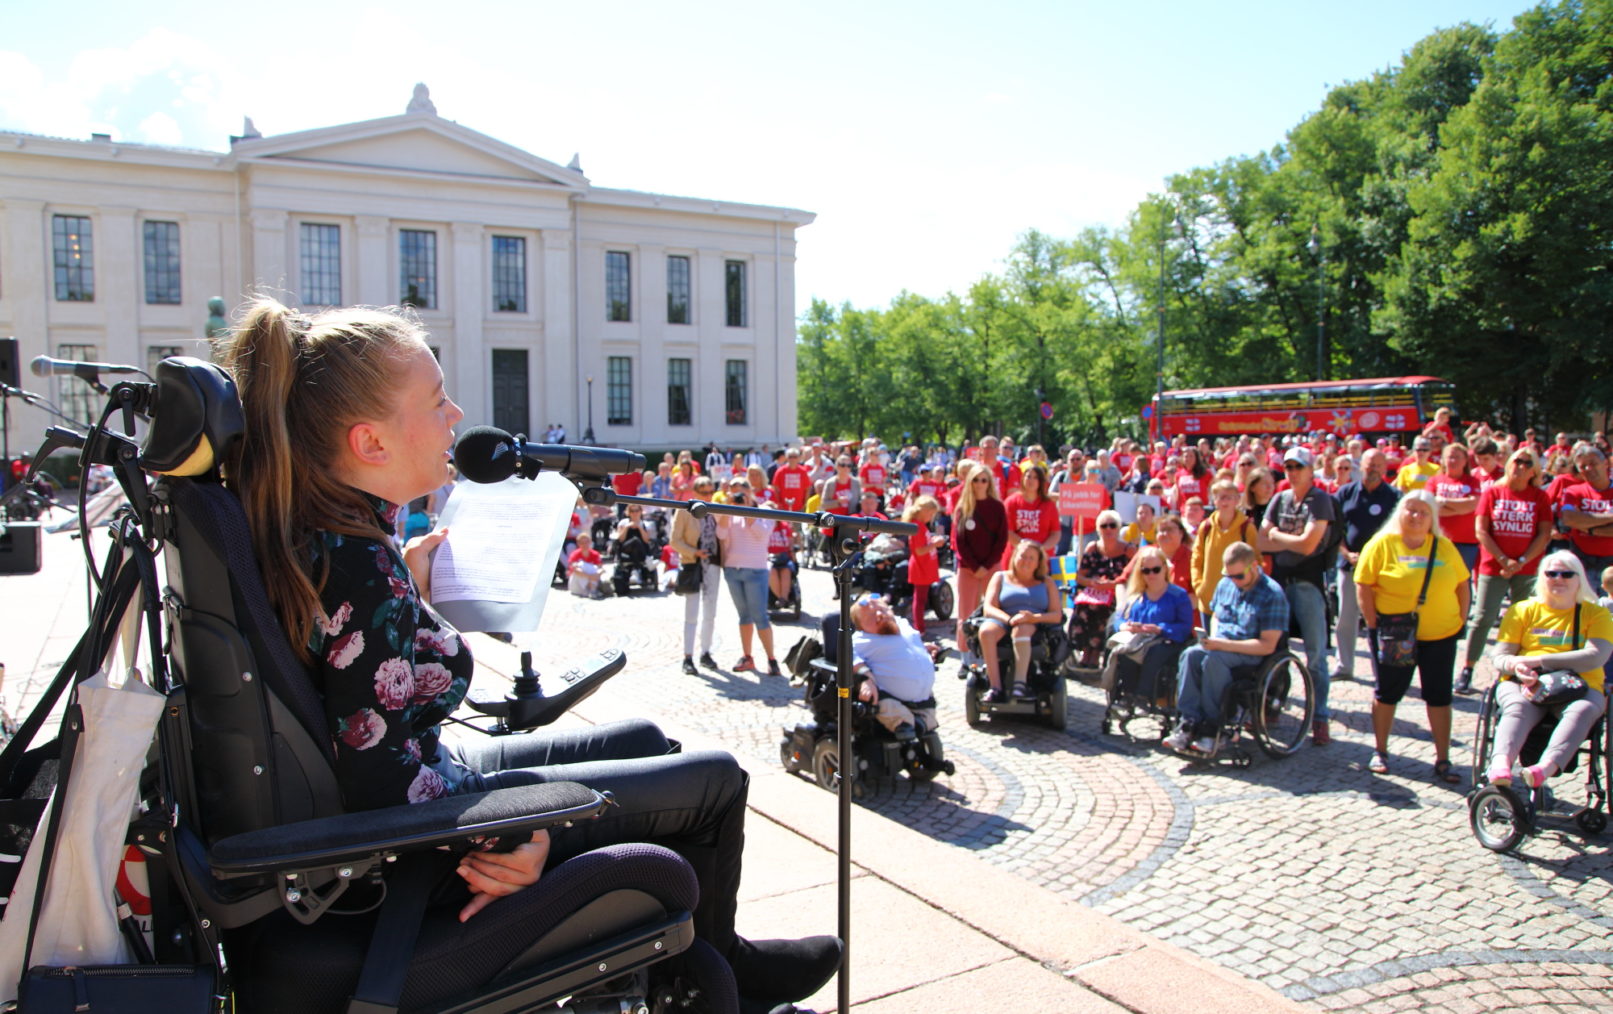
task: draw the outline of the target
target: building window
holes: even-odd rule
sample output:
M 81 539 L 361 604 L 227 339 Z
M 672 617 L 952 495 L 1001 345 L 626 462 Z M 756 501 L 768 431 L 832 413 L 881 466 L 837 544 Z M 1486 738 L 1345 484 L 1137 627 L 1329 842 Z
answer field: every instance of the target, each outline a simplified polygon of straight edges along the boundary
M 436 235 L 435 231 L 403 229 L 400 233 L 400 300 L 404 305 L 426 309 L 437 309 Z
M 58 379 L 58 395 L 57 402 L 64 414 L 73 420 L 87 424 L 100 416 L 100 396 L 88 382 L 76 376 L 65 376 Z M 63 343 L 57 346 L 57 355 L 60 359 L 83 361 L 100 361 L 96 345 Z
M 528 352 L 524 349 L 492 349 L 491 354 L 493 425 L 511 434 L 530 434 Z
M 690 281 L 690 258 L 682 255 L 672 255 L 667 258 L 667 324 L 691 324 L 690 311 L 691 296 Z
M 520 237 L 493 236 L 492 241 L 492 263 L 493 309 L 497 312 L 510 312 L 525 313 L 527 309 L 526 270 L 526 252 L 525 239 Z
M 610 251 L 606 252 L 606 281 L 607 321 L 631 321 L 630 282 L 630 257 L 627 252 Z
M 146 371 L 152 378 L 156 376 L 157 367 L 163 360 L 172 356 L 184 355 L 185 351 L 181 346 L 147 346 L 147 362 Z
M 53 222 L 55 296 L 57 301 L 94 301 L 93 240 L 91 219 L 82 216 L 54 215 Z
M 725 390 L 726 422 L 730 425 L 744 425 L 747 421 L 746 409 L 748 389 L 748 362 L 744 360 L 727 360 L 725 366 Z
M 728 327 L 748 327 L 748 318 L 746 272 L 747 264 L 742 261 L 725 261 L 726 322 Z
M 304 223 L 300 227 L 301 300 L 308 306 L 336 306 L 342 303 L 340 233 L 339 225 Z
M 687 358 L 670 358 L 668 362 L 668 425 L 686 426 L 691 424 L 692 388 L 692 361 Z
M 630 425 L 632 421 L 631 399 L 632 395 L 631 385 L 632 363 L 629 357 L 611 356 L 607 362 L 607 401 L 606 412 L 608 425 Z
M 180 252 L 179 225 L 173 222 L 148 221 L 143 224 L 144 241 L 145 299 L 147 304 L 181 304 Z

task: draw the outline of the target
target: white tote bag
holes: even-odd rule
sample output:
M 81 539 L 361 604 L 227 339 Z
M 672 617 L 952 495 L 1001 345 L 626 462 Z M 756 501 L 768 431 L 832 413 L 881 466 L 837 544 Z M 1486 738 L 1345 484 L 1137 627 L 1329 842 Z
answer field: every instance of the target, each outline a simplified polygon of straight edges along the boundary
M 14 1000 L 26 959 L 31 965 L 57 966 L 130 963 L 134 960 L 119 929 L 114 889 L 129 824 L 133 818 L 140 775 L 164 701 L 163 695 L 146 685 L 136 665 L 142 619 L 142 594 L 137 591 L 123 619 L 120 638 L 96 675 L 78 685 L 74 693 L 84 720 L 65 795 L 58 786 L 31 842 L 0 928 L 0 996 Z M 31 953 L 24 956 L 51 811 L 66 799 Z M 122 665 L 113 665 L 118 643 L 122 646 Z

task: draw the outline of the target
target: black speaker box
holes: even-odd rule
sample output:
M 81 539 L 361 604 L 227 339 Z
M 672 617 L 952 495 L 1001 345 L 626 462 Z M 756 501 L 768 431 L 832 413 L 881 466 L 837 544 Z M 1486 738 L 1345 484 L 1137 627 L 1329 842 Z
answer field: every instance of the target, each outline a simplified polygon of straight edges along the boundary
M 0 574 L 31 574 L 39 572 L 42 566 L 41 549 L 41 525 L 37 522 L 0 522 Z
M 19 343 L 16 337 L 0 337 L 0 383 L 13 387 L 21 387 L 21 366 L 19 358 Z

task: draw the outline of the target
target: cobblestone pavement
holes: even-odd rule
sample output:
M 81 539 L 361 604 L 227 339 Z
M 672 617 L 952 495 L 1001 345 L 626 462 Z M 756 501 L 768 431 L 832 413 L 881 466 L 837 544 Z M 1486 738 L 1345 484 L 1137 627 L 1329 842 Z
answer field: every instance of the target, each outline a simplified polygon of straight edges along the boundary
M 1320 1009 L 1352 1011 L 1613 1010 L 1613 868 L 1607 836 L 1587 840 L 1573 830 L 1544 830 L 1510 858 L 1483 850 L 1470 833 L 1463 790 L 1431 779 L 1433 747 L 1415 692 L 1398 709 L 1389 776 L 1370 774 L 1369 686 L 1354 681 L 1333 685 L 1334 744 L 1275 761 L 1258 754 L 1247 770 L 1190 765 L 1156 747 L 1157 723 L 1141 718 L 1130 727 L 1139 740 L 1099 733 L 1103 695 L 1094 688 L 1071 683 L 1069 728 L 1062 733 L 1012 717 L 966 726 L 956 661 L 944 663 L 936 687 L 945 750 L 958 772 L 927 783 L 888 780 L 868 786 L 860 804 L 1172 943 L 1227 966 Z M 585 602 L 557 592 L 547 610 L 539 655 L 553 665 L 569 656 L 550 649 L 559 642 L 574 654 L 612 645 L 626 649 L 631 663 L 588 704 L 590 713 L 646 713 L 720 739 L 755 762 L 777 765 L 781 730 L 809 718 L 798 692 L 777 677 L 703 670 L 699 678 L 681 674 L 683 600 L 664 594 Z M 806 618 L 774 628 L 778 655 L 816 626 L 815 614 L 834 608 L 827 574 L 805 571 Z M 1476 698 L 1458 698 L 1453 756 L 1464 776 L 1470 765 Z M 725 590 L 718 613 L 715 656 L 728 667 L 740 657 L 736 621 Z M 1556 779 L 1565 799 L 1584 800 L 1579 774 Z M 931 622 L 929 635 L 950 638 L 951 625 Z
M 971 729 L 965 723 L 956 661 L 943 664 L 936 688 L 946 752 L 958 771 L 928 783 L 887 781 L 870 785 L 860 804 L 1059 894 L 1260 981 L 1313 1008 L 1368 1013 L 1395 1011 L 1613 1011 L 1613 841 L 1549 829 L 1526 841 L 1514 857 L 1488 853 L 1471 837 L 1462 791 L 1431 781 L 1432 746 L 1420 702 L 1409 696 L 1397 715 L 1389 776 L 1370 775 L 1369 687 L 1352 681 L 1333 685 L 1334 744 L 1275 761 L 1258 754 L 1250 769 L 1192 766 L 1156 747 L 1153 721 L 1137 720 L 1138 741 L 1099 733 L 1103 697 L 1094 688 L 1072 683 L 1068 731 L 1008 718 Z M 683 600 L 666 593 L 590 602 L 554 592 L 536 642 L 538 669 L 554 671 L 606 646 L 625 649 L 630 664 L 583 706 L 592 719 L 640 714 L 723 741 L 757 768 L 778 764 L 781 730 L 809 718 L 799 693 L 782 679 L 755 673 L 681 673 Z M 83 607 L 83 578 L 66 569 L 47 595 L 16 601 L 9 621 L 52 631 L 35 658 L 12 657 L 7 702 L 17 714 L 72 648 Z M 826 573 L 803 572 L 807 617 L 775 628 L 779 656 L 834 606 Z M 725 590 L 720 596 L 715 656 L 728 667 L 740 656 L 735 616 Z M 1458 697 L 1454 757 L 1465 774 L 1469 765 L 1476 699 Z M 495 667 L 514 653 L 480 637 L 483 661 Z M 1584 800 L 1579 774 L 1554 780 L 1566 800 Z M 76 546 L 62 541 L 48 547 L 53 561 L 77 554 Z M 931 623 L 930 636 L 950 637 L 951 624 Z

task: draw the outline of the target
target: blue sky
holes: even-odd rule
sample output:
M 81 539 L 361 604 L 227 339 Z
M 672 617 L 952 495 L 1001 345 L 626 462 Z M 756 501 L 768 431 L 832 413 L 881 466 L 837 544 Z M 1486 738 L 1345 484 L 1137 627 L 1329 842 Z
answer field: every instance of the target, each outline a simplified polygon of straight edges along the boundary
M 271 5 L 82 2 L 67 8 L 0 0 L 0 128 L 74 137 L 105 130 L 119 139 L 224 150 L 246 114 L 268 135 L 401 113 L 417 80 L 427 83 L 441 115 L 562 164 L 576 153 L 596 185 L 799 207 L 817 213 L 817 222 L 799 232 L 798 306 L 814 297 L 880 306 L 904 289 L 936 297 L 999 268 L 1016 235 L 1032 227 L 1063 237 L 1092 224 L 1119 225 L 1137 202 L 1172 173 L 1269 148 L 1320 102 L 1329 87 L 1393 65 L 1421 36 L 1464 20 L 1505 29 L 1528 4 L 1503 0 L 1360 0 L 1351 6 L 1253 0 L 1143 3 L 1035 2 L 604 3 L 391 1 L 377 4 L 285 0 Z

